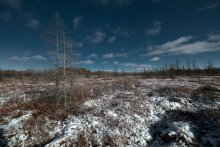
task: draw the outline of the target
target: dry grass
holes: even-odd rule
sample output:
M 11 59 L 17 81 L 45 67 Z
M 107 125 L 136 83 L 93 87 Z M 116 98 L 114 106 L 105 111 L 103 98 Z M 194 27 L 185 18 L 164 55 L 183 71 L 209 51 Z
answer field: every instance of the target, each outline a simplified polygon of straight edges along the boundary
M 1 126 L 7 124 L 7 122 L 4 118 L 0 118 L 0 124 Z
M 74 144 L 76 145 L 74 146 L 85 147 L 89 147 L 89 144 L 86 138 L 84 133 L 82 132 L 77 139 L 77 140 Z
M 144 100 L 149 98 L 146 93 L 141 91 L 141 90 L 149 88 L 153 91 L 168 97 L 177 96 L 177 94 L 183 94 L 183 96 L 187 96 L 191 94 L 193 89 L 189 87 L 185 86 L 180 86 L 174 87 L 170 85 L 162 87 L 158 86 L 158 89 L 156 90 L 150 87 L 140 87 L 144 84 L 137 82 L 140 81 L 133 78 L 126 78 L 114 78 L 92 79 L 86 79 L 79 80 L 79 83 L 74 83 L 74 87 L 67 87 L 67 105 L 68 106 L 64 107 L 64 98 L 62 86 L 58 89 L 57 89 L 52 86 L 46 90 L 42 92 L 38 90 L 34 90 L 30 89 L 28 94 L 33 94 L 34 98 L 25 102 L 20 100 L 15 101 L 13 100 L 8 101 L 4 106 L 0 107 L 0 125 L 7 124 L 6 120 L 2 118 L 10 116 L 12 118 L 17 118 L 23 115 L 27 111 L 32 111 L 32 117 L 29 119 L 24 121 L 24 128 L 27 132 L 28 136 L 31 137 L 37 138 L 36 145 L 38 146 L 42 146 L 48 142 L 48 141 L 53 140 L 48 133 L 53 126 L 48 120 L 57 120 L 62 121 L 66 119 L 69 115 L 80 115 L 86 113 L 90 114 L 89 109 L 84 111 L 81 107 L 81 104 L 89 99 L 95 99 L 100 98 L 104 95 L 108 95 L 117 93 L 111 102 L 109 100 L 109 107 L 113 108 L 122 107 L 124 111 L 128 111 L 128 108 L 123 107 L 119 100 L 123 102 L 130 102 L 132 105 L 132 113 L 136 113 L 141 115 L 144 111 L 145 112 L 150 110 L 147 108 L 141 108 L 139 107 Z M 200 128 L 204 129 L 204 120 L 200 120 L 197 116 L 205 116 L 207 121 L 209 117 L 215 121 L 220 117 L 217 109 L 208 111 L 202 110 L 197 113 L 198 114 L 193 114 L 185 112 L 176 112 L 172 111 L 172 115 L 174 120 L 179 121 L 194 121 Z M 73 143 L 77 146 L 90 146 L 89 142 L 93 143 L 93 137 L 87 137 L 82 132 L 79 136 L 77 140 L 65 140 L 69 143 Z M 118 139 L 112 136 L 108 136 L 108 134 L 102 138 L 103 140 L 104 146 L 114 146 L 114 140 Z M 115 120 L 107 116 L 106 120 L 108 126 L 118 126 L 119 124 L 118 120 Z M 102 111 L 99 113 L 94 113 L 95 116 L 104 118 L 105 116 Z M 175 138 L 164 138 L 164 140 L 171 141 L 176 138 L 173 136 Z M 25 87 L 25 89 L 29 89 L 28 84 L 26 86 L 22 85 L 19 88 Z M 215 123 L 215 127 L 220 127 L 219 123 Z M 40 98 L 36 98 L 34 95 L 37 95 L 40 94 Z M 32 82 L 32 84 L 37 84 L 36 82 Z M 127 92 L 131 92 L 131 94 L 126 94 Z M 61 144 L 65 144 L 67 142 L 62 142 Z M 131 127 L 129 126 L 122 126 L 125 127 Z M 38 84 L 39 87 L 42 84 Z M 93 145 L 98 145 L 94 143 Z
M 29 119 L 25 120 L 23 120 L 23 129 L 26 130 L 28 137 L 33 137 L 37 139 L 38 140 L 33 140 L 33 143 L 37 146 L 42 146 L 52 139 L 48 132 L 52 129 L 53 125 L 52 126 L 49 120 L 54 120 L 63 121 L 70 115 L 78 115 L 85 112 L 80 109 L 80 105 L 85 101 L 85 99 L 88 95 L 87 91 L 84 86 L 84 88 L 75 88 L 70 91 L 71 90 L 68 91 L 67 96 L 68 103 L 67 107 L 64 107 L 64 99 L 63 95 L 57 95 L 57 93 L 53 93 L 54 91 L 58 92 L 57 91 L 53 89 L 54 90 L 49 89 L 49 91 L 45 91 L 39 98 L 37 98 L 30 100 L 25 101 L 21 100 L 13 101 L 15 100 L 10 100 L 1 107 L 0 108 L 0 124 L 2 125 L 7 124 L 6 120 L 2 118 L 8 117 L 13 118 L 18 118 L 25 114 L 28 111 L 32 111 L 32 115 Z M 59 102 L 57 106 L 57 100 L 59 97 Z
M 193 90 L 192 88 L 184 86 L 173 87 L 165 86 L 167 87 L 162 86 L 164 87 L 160 87 L 154 92 L 156 92 L 161 96 L 166 97 L 170 97 L 181 96 L 188 95 L 192 94 Z

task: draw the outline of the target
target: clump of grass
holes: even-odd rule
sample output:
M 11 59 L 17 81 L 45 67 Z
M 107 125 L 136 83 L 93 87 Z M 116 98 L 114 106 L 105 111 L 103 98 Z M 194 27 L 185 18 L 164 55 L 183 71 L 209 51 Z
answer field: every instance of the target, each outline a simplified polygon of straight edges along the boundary
M 50 140 L 52 140 L 51 135 L 50 137 L 49 131 L 53 129 L 53 126 L 49 120 L 64 121 L 70 115 L 79 115 L 85 112 L 80 108 L 81 105 L 89 95 L 85 87 L 82 88 L 76 87 L 73 89 L 68 89 L 67 96 L 67 106 L 64 105 L 64 98 L 62 93 L 62 89 L 60 90 L 55 89 L 51 88 L 44 92 L 40 94 L 40 97 L 25 101 L 21 100 L 16 100 L 12 99 L 5 103 L 0 109 L 0 125 L 7 124 L 4 117 L 16 118 L 23 116 L 27 111 L 32 111 L 32 116 L 28 119 L 23 121 L 23 128 L 28 136 L 35 138 L 32 142 L 38 146 L 44 145 L 46 143 Z
M 77 146 L 82 146 L 86 147 L 89 146 L 89 143 L 85 136 L 85 135 L 82 131 L 82 134 L 81 132 L 77 139 L 75 143 L 73 143 Z
M 4 118 L 0 118 L 0 125 L 4 125 L 8 123 L 7 122 Z

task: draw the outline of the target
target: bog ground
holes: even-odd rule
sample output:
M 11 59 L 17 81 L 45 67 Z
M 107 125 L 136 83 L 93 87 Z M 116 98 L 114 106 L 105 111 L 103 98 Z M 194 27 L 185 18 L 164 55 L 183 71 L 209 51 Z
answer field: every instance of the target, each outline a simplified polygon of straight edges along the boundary
M 74 83 L 75 86 L 74 99 L 68 101 L 71 105 L 69 110 L 63 110 L 53 104 L 53 96 L 48 98 L 55 84 L 46 80 L 22 79 L 24 80 L 12 79 L 3 80 L 0 84 L 0 146 L 79 146 L 213 146 L 215 147 L 220 146 L 220 77 L 215 77 L 187 78 L 181 77 L 173 79 L 149 79 L 138 77 L 123 77 L 119 78 L 85 78 L 77 79 Z

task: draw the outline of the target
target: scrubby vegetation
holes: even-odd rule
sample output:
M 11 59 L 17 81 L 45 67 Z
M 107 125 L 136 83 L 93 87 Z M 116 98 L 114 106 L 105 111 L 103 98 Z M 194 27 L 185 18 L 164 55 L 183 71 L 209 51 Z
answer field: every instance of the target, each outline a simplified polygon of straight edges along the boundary
M 46 80 L 42 78 L 40 82 L 27 77 L 23 79 L 9 79 L 1 82 L 1 101 L 0 114 L 1 134 L 0 141 L 3 146 L 24 145 L 29 146 L 63 146 L 80 145 L 91 146 L 103 146 L 108 145 L 112 146 L 131 145 L 141 145 L 139 146 L 154 145 L 158 146 L 165 145 L 180 145 L 192 146 L 209 145 L 218 146 L 220 143 L 218 139 L 219 135 L 220 120 L 219 111 L 220 107 L 219 102 L 220 98 L 219 91 L 219 79 L 216 77 L 196 78 L 156 79 L 147 79 L 142 77 L 92 78 L 85 78 L 75 79 L 72 85 L 70 79 L 67 80 L 67 91 L 66 95 L 67 105 L 64 105 L 65 101 L 63 94 L 63 83 L 61 82 L 58 90 L 54 81 L 49 79 Z M 215 82 L 209 85 L 213 78 Z

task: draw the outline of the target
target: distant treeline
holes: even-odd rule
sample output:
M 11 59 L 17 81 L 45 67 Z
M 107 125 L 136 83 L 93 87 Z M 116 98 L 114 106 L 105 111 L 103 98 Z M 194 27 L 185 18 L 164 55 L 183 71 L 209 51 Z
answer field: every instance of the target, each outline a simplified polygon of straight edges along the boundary
M 170 66 L 172 67 L 161 68 L 157 68 L 151 71 L 145 71 L 141 72 L 142 75 L 147 76 L 163 76 L 171 78 L 173 77 L 182 76 L 220 76 L 220 68 L 211 68 L 197 69 L 199 68 L 193 69 L 188 69 L 182 68 L 178 69 L 174 67 Z
M 209 68 L 200 69 L 198 68 L 193 69 L 189 68 L 190 69 L 180 68 L 176 68 L 173 66 L 168 66 L 170 67 L 156 68 L 149 70 L 143 69 L 142 71 L 134 72 L 130 72 L 118 71 L 116 70 L 111 72 L 99 71 L 93 72 L 92 75 L 94 75 L 98 77 L 103 77 L 110 76 L 114 77 L 123 76 L 129 76 L 131 75 L 136 76 L 153 77 L 164 77 L 173 78 L 179 76 L 220 76 L 220 68 L 215 67 Z
M 15 77 L 19 78 L 20 77 L 28 77 L 33 76 L 31 77 L 35 76 L 37 77 L 39 76 L 43 77 L 44 76 L 49 77 L 53 75 L 54 74 L 54 70 L 37 70 L 39 71 L 33 70 L 29 70 L 29 69 L 24 71 L 10 70 L 0 70 L 0 78 L 4 78 Z M 91 71 L 84 68 L 68 68 L 67 71 L 68 72 L 72 73 L 76 75 L 84 75 L 84 76 L 88 74 L 91 74 Z M 61 73 L 63 69 L 61 67 L 58 72 L 57 70 L 57 72 L 61 74 L 63 73 Z
M 98 78 L 109 77 L 131 76 L 135 76 L 154 77 L 167 77 L 171 78 L 179 76 L 220 76 L 220 68 L 214 67 L 207 67 L 203 69 L 196 68 L 192 68 L 186 69 L 184 67 L 180 68 L 177 68 L 173 66 L 165 66 L 167 67 L 160 68 L 156 68 L 149 70 L 143 69 L 142 71 L 134 72 L 116 71 L 118 70 L 110 71 L 91 71 L 84 68 L 67 68 L 66 71 L 69 75 L 73 75 L 74 77 L 79 76 L 87 78 L 94 77 Z M 0 79 L 13 77 L 17 78 L 30 77 L 37 77 L 35 78 L 44 77 L 48 79 L 55 77 L 54 76 L 54 70 L 42 71 L 27 70 L 23 71 L 9 70 L 0 70 Z M 61 68 L 55 73 L 59 73 L 60 77 L 62 78 L 62 68 Z

